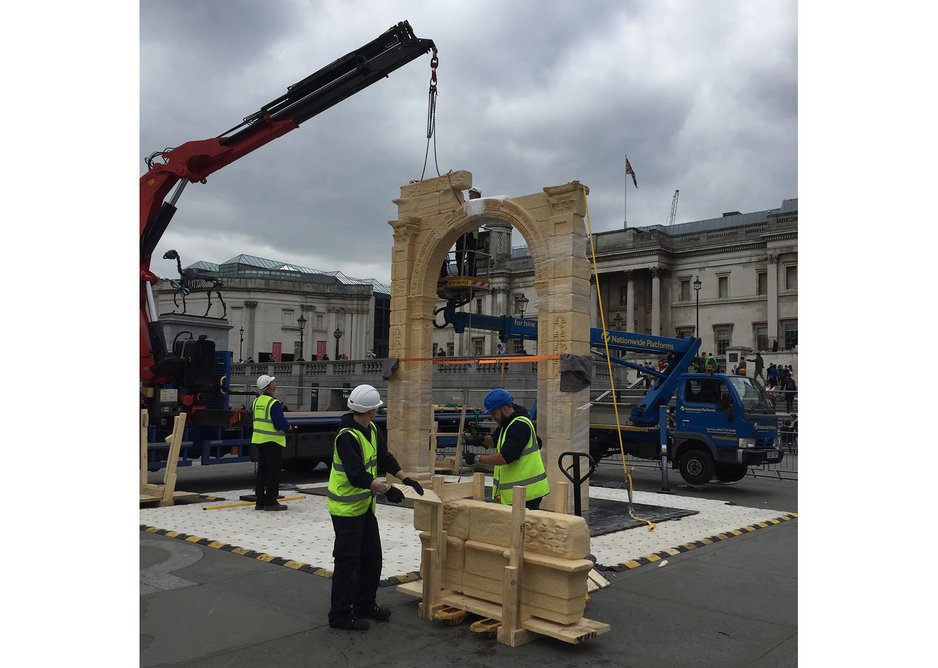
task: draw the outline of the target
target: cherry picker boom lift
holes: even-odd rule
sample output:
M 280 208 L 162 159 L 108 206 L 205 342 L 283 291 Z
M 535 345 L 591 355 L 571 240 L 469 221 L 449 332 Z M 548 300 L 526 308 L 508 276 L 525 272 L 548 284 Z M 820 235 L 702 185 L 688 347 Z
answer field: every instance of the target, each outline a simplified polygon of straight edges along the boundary
M 714 477 L 721 482 L 736 482 L 746 475 L 749 466 L 781 462 L 783 455 L 780 448 L 777 416 L 763 389 L 751 378 L 733 375 L 689 372 L 696 360 L 701 343 L 699 337 L 673 338 L 638 333 L 590 328 L 590 345 L 596 355 L 607 346 L 616 353 L 629 352 L 666 359 L 666 366 L 660 372 L 614 355 L 610 360 L 656 379 L 642 398 L 632 407 L 628 424 L 618 426 L 602 418 L 596 404 L 591 407 L 590 431 L 590 453 L 597 462 L 604 455 L 619 453 L 621 440 L 623 453 L 645 459 L 658 459 L 661 455 L 659 438 L 661 407 L 669 407 L 668 426 L 668 460 L 690 485 L 704 485 Z M 474 329 L 499 332 L 500 340 L 537 339 L 537 319 L 456 312 L 455 301 L 435 311 L 443 314 L 444 324 L 434 323 L 437 329 L 451 325 L 458 334 L 470 326 Z

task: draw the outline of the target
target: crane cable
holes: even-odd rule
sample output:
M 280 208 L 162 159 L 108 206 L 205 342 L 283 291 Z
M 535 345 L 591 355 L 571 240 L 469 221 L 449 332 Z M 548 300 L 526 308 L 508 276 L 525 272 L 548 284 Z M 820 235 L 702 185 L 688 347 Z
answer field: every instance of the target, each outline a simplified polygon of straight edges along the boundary
M 434 47 L 430 65 L 431 67 L 431 73 L 428 97 L 427 128 L 426 132 L 427 142 L 424 164 L 419 181 L 423 181 L 426 170 L 431 140 L 432 139 L 434 154 L 434 163 L 436 168 L 437 176 L 441 176 L 438 165 L 435 128 L 436 124 L 437 78 L 437 69 L 439 61 L 436 48 Z
M 606 324 L 599 274 L 596 262 L 596 254 L 590 219 L 587 197 L 584 192 L 584 198 L 588 236 L 590 244 L 591 258 L 596 284 L 597 299 L 602 330 L 602 335 L 610 383 L 619 449 L 624 474 L 627 482 L 628 500 L 628 513 L 634 520 L 646 522 L 649 531 L 653 531 L 656 525 L 650 520 L 636 516 L 634 512 L 633 501 L 633 488 L 631 475 L 627 463 L 627 456 L 624 451 L 618 407 L 618 402 L 608 342 L 609 336 Z

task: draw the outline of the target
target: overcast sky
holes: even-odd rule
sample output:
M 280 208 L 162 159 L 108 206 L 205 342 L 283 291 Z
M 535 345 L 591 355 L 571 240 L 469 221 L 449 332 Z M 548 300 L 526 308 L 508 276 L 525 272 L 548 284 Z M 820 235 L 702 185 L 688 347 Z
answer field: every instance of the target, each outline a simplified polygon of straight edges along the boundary
M 374 38 L 399 21 L 408 20 L 417 36 L 434 40 L 439 50 L 436 148 L 440 173 L 467 169 L 484 195 L 522 196 L 576 179 L 590 188 L 589 208 L 593 232 L 621 229 L 626 210 L 630 227 L 667 223 L 675 189 L 680 189 L 676 223 L 778 207 L 785 198 L 797 197 L 797 3 L 777 0 L 673 0 L 509 1 L 269 0 L 163 0 L 140 3 L 140 175 L 147 170 L 142 158 L 157 150 L 219 135 L 306 76 Z M 162 277 L 175 277 L 175 265 L 160 258 L 167 249 L 177 249 L 185 266 L 199 260 L 222 262 L 241 252 L 389 283 L 393 220 L 400 186 L 421 176 L 425 155 L 430 56 L 426 55 L 215 174 L 204 184 L 190 184 L 179 201 L 179 209 L 153 257 L 152 269 Z M 639 186 L 626 182 L 623 163 L 627 154 Z M 432 148 L 424 177 L 436 177 Z

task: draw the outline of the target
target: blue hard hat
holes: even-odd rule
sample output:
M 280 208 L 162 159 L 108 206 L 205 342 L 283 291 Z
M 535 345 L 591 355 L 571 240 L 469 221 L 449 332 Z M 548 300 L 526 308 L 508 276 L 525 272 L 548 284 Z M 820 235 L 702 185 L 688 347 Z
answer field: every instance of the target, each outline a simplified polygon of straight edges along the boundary
M 496 388 L 488 393 L 484 400 L 484 407 L 488 412 L 505 405 L 511 405 L 513 402 L 513 397 L 507 390 L 500 388 Z

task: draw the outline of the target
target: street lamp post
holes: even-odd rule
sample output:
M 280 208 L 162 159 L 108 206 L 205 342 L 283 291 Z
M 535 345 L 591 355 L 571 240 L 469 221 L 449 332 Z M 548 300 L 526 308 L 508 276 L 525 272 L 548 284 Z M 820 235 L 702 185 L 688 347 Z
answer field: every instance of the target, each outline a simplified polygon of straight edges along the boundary
M 613 320 L 613 324 L 616 330 L 621 330 L 623 323 L 623 319 L 621 313 L 618 311 L 616 316 Z
M 298 361 L 303 361 L 304 335 L 305 325 L 307 321 L 301 312 L 301 316 L 297 319 L 297 323 L 300 331 L 300 344 L 299 357 Z
M 522 293 L 520 297 L 517 301 L 518 306 L 520 311 L 520 318 L 524 319 L 524 313 L 528 305 L 530 300 Z
M 702 286 L 702 282 L 699 280 L 699 276 L 696 276 L 693 283 L 693 287 L 695 291 L 696 299 L 696 317 L 695 336 L 700 337 L 699 324 L 699 292 Z
M 333 334 L 336 340 L 335 347 L 335 354 L 334 359 L 338 361 L 339 355 L 339 341 L 342 337 L 344 333 L 341 329 L 337 327 Z
M 242 363 L 243 359 L 243 349 L 244 329 L 242 325 L 239 331 L 240 335 L 239 352 L 239 363 Z

